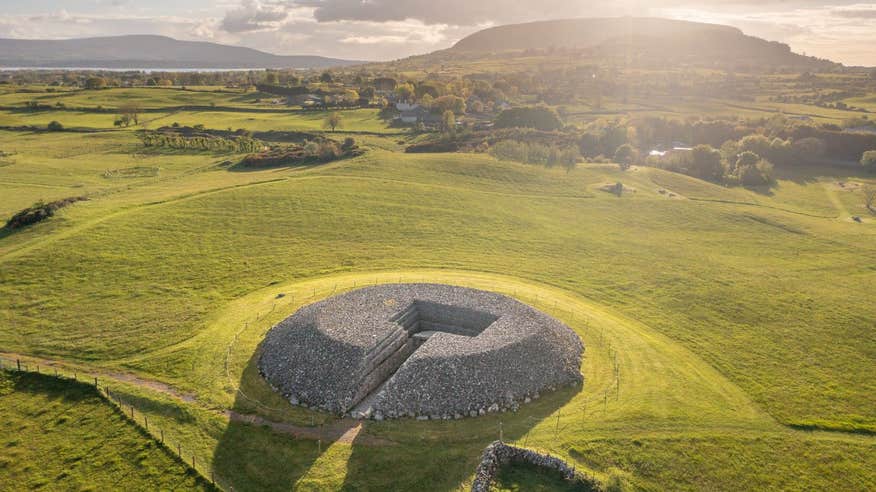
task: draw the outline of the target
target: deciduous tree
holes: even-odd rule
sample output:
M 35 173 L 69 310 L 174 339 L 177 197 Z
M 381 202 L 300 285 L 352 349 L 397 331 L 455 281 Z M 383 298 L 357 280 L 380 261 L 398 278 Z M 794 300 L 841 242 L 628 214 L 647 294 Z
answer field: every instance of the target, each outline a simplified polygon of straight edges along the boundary
M 343 126 L 343 118 L 340 112 L 335 111 L 328 114 L 324 122 L 323 127 L 329 129 L 333 132 L 339 127 Z

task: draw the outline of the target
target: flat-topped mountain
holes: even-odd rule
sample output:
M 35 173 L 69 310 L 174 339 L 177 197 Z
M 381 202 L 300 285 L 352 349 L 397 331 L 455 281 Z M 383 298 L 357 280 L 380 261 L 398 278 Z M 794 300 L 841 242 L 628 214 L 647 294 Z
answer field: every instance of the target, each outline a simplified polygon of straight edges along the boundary
M 586 18 L 545 21 L 499 26 L 482 30 L 462 39 L 452 47 L 450 51 L 471 53 L 560 48 L 587 50 L 596 56 L 612 57 L 621 56 L 629 58 L 646 57 L 712 63 L 726 61 L 745 62 L 755 65 L 774 65 L 819 68 L 837 66 L 832 62 L 793 53 L 788 45 L 746 35 L 738 28 L 713 24 L 656 18 L 621 17 L 617 18 Z
M 40 40 L 0 39 L 0 66 L 13 67 L 73 67 L 118 68 L 203 68 L 207 69 L 240 68 L 324 68 L 356 64 L 360 62 L 315 56 L 286 56 L 276 55 L 249 48 L 206 42 L 183 41 L 163 36 L 147 35 L 129 35 L 125 36 L 87 38 L 62 40 Z

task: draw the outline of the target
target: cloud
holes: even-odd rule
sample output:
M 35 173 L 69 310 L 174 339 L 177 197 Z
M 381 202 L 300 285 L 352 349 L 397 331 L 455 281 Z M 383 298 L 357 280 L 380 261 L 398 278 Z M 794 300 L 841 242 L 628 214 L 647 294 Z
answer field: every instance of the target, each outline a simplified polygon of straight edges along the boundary
M 487 22 L 499 22 L 522 21 L 538 18 L 557 17 L 572 17 L 585 15 L 589 12 L 599 11 L 598 7 L 577 0 L 541 0 L 537 2 L 516 0 L 327 0 L 298 0 L 297 4 L 314 8 L 314 17 L 320 22 L 347 21 L 363 21 L 380 22 L 413 19 L 429 24 L 475 25 Z
M 876 19 L 876 4 L 859 4 L 843 7 L 839 7 L 832 10 L 832 15 L 845 18 L 854 19 Z
M 221 24 L 222 29 L 230 33 L 236 33 L 275 29 L 281 26 L 283 21 L 285 21 L 289 15 L 285 4 L 270 3 L 264 4 L 257 0 L 244 0 L 238 8 L 228 11 L 222 21 Z
M 279 54 L 314 54 L 351 59 L 390 60 L 446 48 L 464 36 L 491 25 L 558 18 L 630 15 L 667 17 L 737 26 L 748 34 L 787 43 L 796 51 L 837 60 L 849 64 L 876 64 L 876 0 L 705 0 L 695 3 L 691 0 L 491 0 L 232 0 L 181 2 L 137 2 L 133 0 L 33 0 L 29 2 L 9 2 L 0 13 L 0 37 L 53 39 L 131 34 L 159 34 L 187 40 L 204 40 L 246 46 Z

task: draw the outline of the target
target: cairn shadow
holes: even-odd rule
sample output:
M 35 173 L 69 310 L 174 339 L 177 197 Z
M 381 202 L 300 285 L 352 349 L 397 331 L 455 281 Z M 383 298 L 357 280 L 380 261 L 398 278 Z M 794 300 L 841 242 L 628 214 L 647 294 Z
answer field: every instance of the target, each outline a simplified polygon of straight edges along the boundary
M 258 362 L 261 351 L 260 346 L 249 359 L 241 377 L 233 405 L 228 410 L 229 422 L 220 437 L 213 456 L 213 470 L 218 484 L 226 490 L 253 491 L 313 489 L 301 485 L 308 475 L 321 467 L 320 461 L 335 444 L 346 439 L 349 431 L 360 423 L 351 419 L 341 419 L 333 415 L 292 405 L 272 390 L 259 373 Z
M 362 431 L 352 445 L 352 452 L 347 463 L 347 475 L 341 490 L 370 490 L 403 491 L 413 490 L 454 491 L 475 472 L 486 445 L 500 438 L 509 442 L 522 440 L 531 429 L 566 405 L 582 388 L 578 385 L 557 390 L 543 396 L 538 400 L 522 405 L 517 412 L 496 413 L 456 420 L 422 421 L 407 419 L 380 421 L 364 421 Z M 391 445 L 368 445 L 360 439 L 376 437 L 387 440 Z
M 581 390 L 580 386 L 559 389 L 521 407 L 518 412 L 498 413 L 456 420 L 422 421 L 407 419 L 379 421 L 342 418 L 322 412 L 291 405 L 271 389 L 258 371 L 261 345 L 251 356 L 239 382 L 239 390 L 229 414 L 230 422 L 223 431 L 213 456 L 213 470 L 221 486 L 237 491 L 292 490 L 423 490 L 446 491 L 457 490 L 460 484 L 474 473 L 484 448 L 501 435 L 507 441 L 519 441 L 536 425 L 565 405 Z

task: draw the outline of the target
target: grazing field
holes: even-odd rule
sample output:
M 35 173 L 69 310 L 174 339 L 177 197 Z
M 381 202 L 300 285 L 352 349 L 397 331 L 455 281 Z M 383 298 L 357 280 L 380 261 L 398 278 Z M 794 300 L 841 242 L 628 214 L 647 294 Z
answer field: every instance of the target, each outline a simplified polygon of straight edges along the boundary
M 5 217 L 37 201 L 87 194 L 92 200 L 67 207 L 46 222 L 0 237 L 0 351 L 47 359 L 114 379 L 154 422 L 197 444 L 198 460 L 209 464 L 237 489 L 461 490 L 469 485 L 482 449 L 502 432 L 504 439 L 560 455 L 607 484 L 652 490 L 817 489 L 866 490 L 876 488 L 876 342 L 872 335 L 876 312 L 872 297 L 876 271 L 876 222 L 864 208 L 862 188 L 837 183 L 875 183 L 856 169 L 801 166 L 779 172 L 771 188 L 729 188 L 658 169 L 637 166 L 622 172 L 615 164 L 580 164 L 571 171 L 498 161 L 485 154 L 407 154 L 397 151 L 399 138 L 370 110 L 345 111 L 345 131 L 375 133 L 360 141 L 365 155 L 316 166 L 240 171 L 226 164 L 243 156 L 204 153 L 148 153 L 132 131 L 36 133 L 0 131 L 0 149 L 12 154 L 0 169 L 0 213 Z M 287 404 L 257 373 L 258 346 L 267 329 L 303 305 L 365 284 L 431 280 L 509 294 L 566 322 L 584 340 L 583 387 L 549 394 L 517 411 L 455 421 L 355 422 Z M 215 129 L 319 130 L 325 114 L 216 111 L 174 113 L 151 125 L 200 123 Z M 500 490 L 556 490 L 553 477 L 511 467 L 501 474 Z M 633 191 L 620 197 L 600 190 L 619 181 Z
M 22 107 L 27 103 L 32 101 L 43 105 L 54 106 L 60 103 L 69 108 L 95 108 L 100 107 L 108 109 L 117 108 L 124 104 L 135 104 L 144 109 L 150 109 L 189 106 L 217 106 L 241 108 L 254 106 L 259 98 L 270 98 L 271 96 L 251 92 L 246 93 L 239 89 L 235 90 L 218 88 L 200 88 L 196 90 L 185 90 L 178 88 L 116 88 L 99 90 L 66 90 L 47 92 L 17 92 L 0 94 L 0 106 L 11 107 Z
M 4 450 L 0 462 L 0 490 L 101 490 L 125 488 L 131 490 L 212 490 L 168 452 L 130 423 L 114 408 L 100 398 L 91 386 L 34 374 L 0 372 L 0 446 Z

